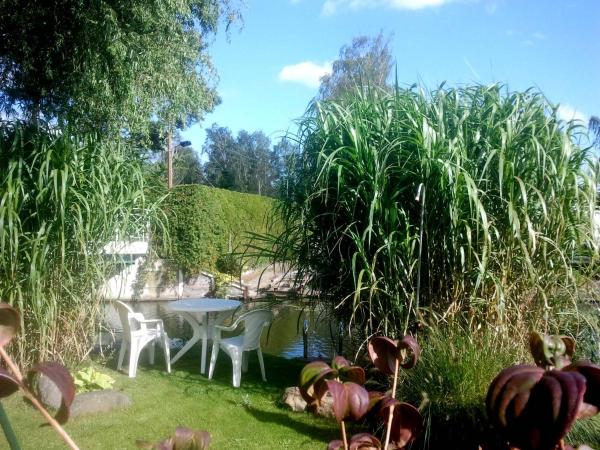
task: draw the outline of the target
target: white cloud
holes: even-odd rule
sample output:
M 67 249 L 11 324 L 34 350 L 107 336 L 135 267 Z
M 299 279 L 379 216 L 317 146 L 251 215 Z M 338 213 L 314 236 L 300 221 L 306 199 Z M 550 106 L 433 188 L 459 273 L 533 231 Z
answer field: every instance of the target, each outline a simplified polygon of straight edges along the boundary
M 321 77 L 331 73 L 332 67 L 332 62 L 326 62 L 320 65 L 311 61 L 304 61 L 297 64 L 289 65 L 283 67 L 278 76 L 279 80 L 299 83 L 311 88 L 316 88 L 319 86 Z
M 581 121 L 586 125 L 587 125 L 589 118 L 583 113 L 579 111 L 571 105 L 567 104 L 561 104 L 558 108 L 557 113 L 559 118 L 566 121 L 574 120 Z
M 544 33 L 538 32 L 536 32 L 532 34 L 532 37 L 539 40 L 543 40 L 546 39 L 546 35 Z
M 326 0 L 323 5 L 322 11 L 323 15 L 332 15 L 340 10 L 347 9 L 354 11 L 361 9 L 368 8 L 386 7 L 401 10 L 417 10 L 429 7 L 441 6 L 454 0 Z

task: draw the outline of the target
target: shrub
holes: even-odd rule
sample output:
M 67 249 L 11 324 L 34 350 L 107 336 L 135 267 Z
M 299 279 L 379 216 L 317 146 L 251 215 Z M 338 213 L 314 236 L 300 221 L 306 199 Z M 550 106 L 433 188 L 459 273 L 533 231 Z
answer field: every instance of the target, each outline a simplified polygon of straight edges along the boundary
M 596 198 L 596 162 L 590 148 L 578 146 L 579 127 L 559 120 L 556 109 L 537 91 L 513 93 L 498 85 L 443 88 L 427 93 L 417 88 L 361 91 L 343 99 L 314 103 L 300 125 L 299 140 L 302 148 L 292 190 L 279 209 L 285 231 L 270 238 L 273 259 L 288 260 L 298 269 L 299 279 L 309 277 L 313 286 L 345 316 L 364 329 L 365 336 L 378 331 L 394 336 L 405 334 L 420 307 L 427 307 L 438 313 L 476 313 L 491 323 L 511 324 L 518 320 L 544 320 L 565 304 L 549 301 L 559 290 L 569 293 L 571 302 L 578 284 L 570 263 L 573 253 L 587 246 L 593 249 L 591 220 Z
M 274 204 L 272 199 L 251 194 L 241 193 L 199 185 L 182 185 L 174 187 L 163 203 L 163 210 L 168 219 L 168 227 L 171 243 L 170 248 L 163 246 L 159 252 L 160 256 L 169 259 L 172 264 L 183 269 L 188 276 L 198 274 L 201 270 L 217 270 L 217 261 L 235 249 L 242 249 L 248 241 L 245 233 L 250 232 L 261 233 L 266 231 L 266 218 Z

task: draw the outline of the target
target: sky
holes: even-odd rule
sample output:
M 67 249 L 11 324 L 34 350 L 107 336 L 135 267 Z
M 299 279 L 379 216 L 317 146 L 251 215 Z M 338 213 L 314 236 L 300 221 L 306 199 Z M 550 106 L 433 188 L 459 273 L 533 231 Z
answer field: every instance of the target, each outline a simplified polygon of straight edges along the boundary
M 590 115 L 600 115 L 600 0 L 245 0 L 242 10 L 243 26 L 233 26 L 228 35 L 221 29 L 208 49 L 219 78 L 217 90 L 223 101 L 202 121 L 181 133 L 200 153 L 205 139 L 205 130 L 214 123 L 230 128 L 235 134 L 242 129 L 252 132 L 262 130 L 274 143 L 286 133 L 295 131 L 295 120 L 302 116 L 311 100 L 318 92 L 319 78 L 329 71 L 342 46 L 350 44 L 353 37 L 364 35 L 374 37 L 380 32 L 389 37 L 400 84 L 407 86 L 417 83 L 431 90 L 444 81 L 450 85 L 503 83 L 511 90 L 522 90 L 533 87 L 543 92 L 550 102 L 561 105 L 560 112 L 563 118 L 587 121 Z

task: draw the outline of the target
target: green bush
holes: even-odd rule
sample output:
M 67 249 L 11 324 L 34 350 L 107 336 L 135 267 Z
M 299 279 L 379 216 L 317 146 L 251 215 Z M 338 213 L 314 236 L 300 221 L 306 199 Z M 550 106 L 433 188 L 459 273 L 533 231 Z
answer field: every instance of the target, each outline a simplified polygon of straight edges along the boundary
M 182 269 L 189 277 L 203 270 L 216 270 L 218 261 L 223 263 L 223 258 L 232 258 L 225 256 L 233 251 L 242 251 L 249 240 L 246 233 L 264 233 L 267 229 L 267 217 L 274 205 L 273 199 L 252 194 L 241 193 L 199 185 L 179 185 L 173 189 L 162 204 L 163 210 L 168 220 L 168 229 L 171 242 L 169 248 L 162 247 L 159 251 L 159 255 L 167 259 L 174 265 Z M 228 269 L 233 269 L 230 263 Z

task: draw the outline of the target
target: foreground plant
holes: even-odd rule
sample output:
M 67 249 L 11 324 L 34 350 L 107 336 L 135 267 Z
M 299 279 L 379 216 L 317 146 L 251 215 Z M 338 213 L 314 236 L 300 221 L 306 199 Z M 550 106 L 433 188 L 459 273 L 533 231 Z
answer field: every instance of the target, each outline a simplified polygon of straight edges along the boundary
M 149 450 L 204 450 L 208 449 L 211 441 L 211 435 L 206 431 L 193 429 L 185 427 L 177 427 L 174 435 L 157 443 L 152 443 L 145 441 L 136 441 L 136 447 Z
M 331 366 L 321 361 L 312 362 L 305 366 L 300 375 L 300 393 L 307 403 L 307 409 L 314 411 L 319 405 L 324 395 L 329 391 L 333 400 L 333 410 L 336 420 L 340 425 L 342 439 L 331 441 L 327 450 L 382 449 L 401 449 L 415 440 L 422 427 L 422 417 L 416 408 L 406 403 L 402 403 L 395 399 L 399 366 L 409 368 L 415 365 L 421 350 L 412 336 L 407 336 L 398 342 L 384 337 L 373 338 L 369 344 L 369 354 L 376 367 L 387 375 L 393 375 L 393 385 L 391 393 L 369 392 L 363 387 L 365 380 L 364 368 L 352 365 L 344 358 L 340 356 L 333 359 Z M 369 413 L 382 418 L 386 427 L 385 439 L 383 445 L 377 437 L 369 433 L 359 433 L 348 439 L 346 431 L 345 421 L 349 419 L 358 421 Z
M 40 412 L 48 423 L 53 427 L 70 449 L 78 450 L 78 446 L 60 425 L 66 422 L 69 416 L 69 410 L 75 396 L 75 386 L 69 371 L 59 363 L 47 362 L 38 364 L 28 371 L 26 377 L 23 376 L 20 369 L 6 352 L 5 348 L 20 329 L 20 316 L 17 310 L 5 303 L 0 303 L 0 355 L 10 370 L 0 367 L 0 398 L 4 398 L 19 390 Z M 61 405 L 55 417 L 51 416 L 34 393 L 35 389 L 34 384 L 37 376 L 45 376 L 55 384 L 62 396 Z M 11 450 L 21 449 L 0 403 L 1 416 L 0 421 Z
M 561 336 L 548 336 L 535 333 L 530 340 L 532 354 L 538 366 L 524 365 L 516 365 L 503 370 L 493 381 L 488 391 L 486 402 L 489 417 L 512 447 L 524 450 L 545 450 L 566 449 L 564 438 L 577 419 L 593 416 L 598 413 L 600 406 L 600 368 L 588 361 L 570 362 L 576 344 L 572 339 Z

